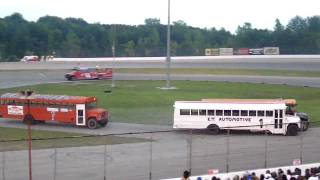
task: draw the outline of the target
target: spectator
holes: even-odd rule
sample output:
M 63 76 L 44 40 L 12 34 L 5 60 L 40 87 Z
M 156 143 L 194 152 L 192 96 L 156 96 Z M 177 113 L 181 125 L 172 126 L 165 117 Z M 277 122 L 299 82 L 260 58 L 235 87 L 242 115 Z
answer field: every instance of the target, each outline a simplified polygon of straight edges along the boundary
M 307 168 L 305 171 L 305 179 L 308 180 L 308 178 L 312 175 L 310 173 L 310 169 Z
M 310 172 L 311 170 L 311 176 L 307 179 L 310 180 L 319 180 L 319 177 L 315 174 L 319 171 L 318 170 L 317 168 L 311 168 Z
M 297 168 L 295 168 L 294 173 L 291 175 L 297 179 L 301 179 L 301 169 Z
M 210 179 L 213 180 L 219 180 L 214 176 Z
M 267 170 L 265 176 L 264 174 L 264 179 L 267 180 L 275 180 L 271 175 L 270 170 Z
M 184 170 L 183 176 L 181 180 L 190 180 L 189 176 L 190 178 L 190 172 L 186 170 L 185 172 Z
M 282 169 L 278 169 L 278 177 L 282 177 L 282 176 L 284 173 Z
M 202 178 L 201 177 L 197 177 L 197 180 L 202 180 Z
M 276 172 L 272 172 L 271 175 L 271 176 L 273 179 L 277 179 L 278 177 Z
M 252 179 L 253 180 L 259 180 L 259 178 L 257 177 L 255 172 L 253 172 L 251 173 Z
M 287 179 L 290 180 L 290 179 L 292 175 L 291 170 L 289 168 L 287 171 Z
M 290 180 L 296 180 L 298 179 L 293 176 L 292 177 L 291 175 Z
M 261 174 L 260 176 L 260 180 L 264 180 L 265 178 L 264 174 Z
M 279 177 L 279 180 L 288 180 L 287 177 L 287 175 L 283 174 Z
M 233 178 L 233 180 L 240 180 L 240 179 L 239 175 L 235 175 Z

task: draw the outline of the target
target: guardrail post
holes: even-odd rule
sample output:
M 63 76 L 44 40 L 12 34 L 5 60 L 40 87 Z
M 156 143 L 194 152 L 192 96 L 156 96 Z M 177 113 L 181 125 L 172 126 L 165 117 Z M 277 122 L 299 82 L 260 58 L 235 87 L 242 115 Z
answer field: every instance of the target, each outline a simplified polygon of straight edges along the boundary
M 265 156 L 264 167 L 267 168 L 267 160 L 268 156 L 267 158 L 268 150 L 268 135 L 266 130 L 265 132 Z
M 5 151 L 3 151 L 2 154 L 2 179 L 5 180 Z
M 192 175 L 191 171 L 192 169 L 192 140 L 193 132 L 191 128 L 190 132 L 189 143 L 189 171 Z
M 229 170 L 229 161 L 230 147 L 230 138 L 229 140 L 230 136 L 230 129 L 228 129 L 227 132 L 226 147 L 227 145 L 226 150 L 227 150 L 226 155 L 226 171 L 228 174 Z
M 153 146 L 152 148 L 153 138 L 153 134 L 151 131 L 150 136 L 150 154 L 149 169 L 149 180 L 152 180 L 152 155 L 153 157 L 152 152 Z
M 107 174 L 106 164 L 107 158 L 106 160 L 107 156 L 107 136 L 104 136 L 105 138 L 104 153 L 104 180 L 106 180 L 106 172 Z
M 302 165 L 303 161 L 303 137 L 304 136 L 300 135 L 300 162 Z
M 53 179 L 56 180 L 57 172 L 57 147 L 55 147 L 54 150 L 54 175 Z

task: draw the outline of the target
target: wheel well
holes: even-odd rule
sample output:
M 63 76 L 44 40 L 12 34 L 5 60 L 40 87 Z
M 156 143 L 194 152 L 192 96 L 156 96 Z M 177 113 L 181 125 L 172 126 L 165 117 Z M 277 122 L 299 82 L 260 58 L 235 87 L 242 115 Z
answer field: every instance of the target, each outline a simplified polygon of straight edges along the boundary
M 94 120 L 98 121 L 96 117 L 92 116 L 90 117 L 89 118 L 88 116 L 87 121 L 91 119 L 96 119 Z
M 298 124 L 294 123 L 290 123 L 290 125 L 289 123 L 287 127 L 291 126 L 295 126 L 299 127 Z
M 207 126 L 207 129 L 211 129 L 210 128 L 212 129 L 215 128 L 219 128 L 219 126 L 215 124 L 211 124 Z

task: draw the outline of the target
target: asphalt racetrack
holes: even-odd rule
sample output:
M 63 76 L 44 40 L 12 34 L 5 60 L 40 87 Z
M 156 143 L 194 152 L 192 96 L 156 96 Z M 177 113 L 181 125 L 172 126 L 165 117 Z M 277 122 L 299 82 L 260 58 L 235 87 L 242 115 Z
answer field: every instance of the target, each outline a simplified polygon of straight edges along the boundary
M 268 56 L 263 56 L 214 56 L 209 57 L 205 56 L 189 57 L 172 57 L 171 62 L 171 68 L 220 68 L 224 69 L 226 68 L 233 69 L 237 68 L 242 69 L 263 69 L 286 70 L 313 71 L 320 71 L 320 55 L 276 55 Z M 30 62 L 8 63 L 4 62 L 0 63 L 0 70 L 12 70 L 35 69 L 70 69 L 80 64 L 84 66 L 95 66 L 115 68 L 166 68 L 166 62 L 164 57 L 142 57 L 140 58 L 57 58 L 52 61 L 42 62 Z
M 302 158 L 303 163 L 320 162 L 319 150 L 320 146 L 319 140 L 320 134 L 320 128 L 310 128 L 307 132 L 301 132 L 297 137 L 275 136 L 265 136 L 261 134 L 241 133 L 234 133 L 229 136 L 225 134 L 214 136 L 205 134 L 201 132 L 195 132 L 192 136 L 192 146 L 190 146 L 190 132 L 171 132 L 124 135 L 132 137 L 152 138 L 152 142 L 106 146 L 106 169 L 104 169 L 104 146 L 82 147 L 37 150 L 33 150 L 33 168 L 34 179 L 68 179 L 72 180 L 85 179 L 100 180 L 106 174 L 107 179 L 135 180 L 148 179 L 151 171 L 152 179 L 179 177 L 184 169 L 192 169 L 192 174 L 206 174 L 208 169 L 219 169 L 221 173 L 227 170 L 232 171 L 290 165 L 294 159 Z M 39 63 L 0 63 L 0 88 L 5 88 L 36 84 L 64 82 L 63 74 L 80 62 L 41 62 Z M 171 67 L 178 68 L 232 68 L 259 69 L 276 69 L 310 71 L 320 71 L 320 63 L 319 58 L 307 59 L 299 59 L 273 59 L 269 61 L 265 59 L 250 60 L 246 59 L 228 60 L 194 60 L 174 61 Z M 254 76 L 228 76 L 206 75 L 186 75 L 172 75 L 172 80 L 215 81 L 246 82 L 259 83 L 284 84 L 300 86 L 320 87 L 320 78 L 298 77 Z M 94 134 L 100 134 L 149 131 L 172 129 L 168 126 L 157 126 L 111 123 L 110 126 L 94 131 L 67 126 L 55 125 L 38 125 L 33 128 L 38 129 L 64 131 Z M 4 166 L 0 163 L 0 172 L 5 172 L 6 180 L 19 180 L 28 177 L 27 151 L 16 151 L 3 153 L 0 162 L 6 162 Z M 129 62 L 123 60 L 118 62 L 81 62 L 81 65 L 123 68 L 134 68 L 138 67 L 153 68 L 165 67 L 165 62 L 156 60 L 151 63 L 140 61 Z M 165 75 L 153 74 L 121 74 L 115 73 L 115 80 L 160 80 L 165 79 Z M 0 126 L 26 128 L 21 122 L 11 122 L 1 119 Z M 229 143 L 229 156 L 226 150 Z
M 295 86 L 299 86 L 320 87 L 320 78 L 316 77 L 293 77 L 271 76 L 257 76 L 235 75 L 199 75 L 177 74 L 172 74 L 171 77 L 172 80 L 180 80 L 203 81 L 235 82 L 263 83 L 268 84 L 285 84 Z M 54 83 L 65 82 L 64 75 L 69 70 L 17 70 L 15 71 L 0 71 L 0 88 L 5 88 L 22 86 L 29 85 L 48 83 Z M 117 81 L 118 80 L 165 80 L 166 78 L 165 74 L 139 74 L 115 73 L 113 78 Z

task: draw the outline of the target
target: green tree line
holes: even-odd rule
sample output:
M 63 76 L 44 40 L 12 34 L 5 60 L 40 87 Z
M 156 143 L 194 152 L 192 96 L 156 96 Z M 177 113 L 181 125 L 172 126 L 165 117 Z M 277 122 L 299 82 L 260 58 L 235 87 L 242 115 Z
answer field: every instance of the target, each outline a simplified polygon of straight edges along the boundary
M 15 13 L 0 19 L 0 61 L 16 61 L 27 55 L 35 55 L 42 56 L 53 55 L 56 57 L 112 57 L 113 55 L 118 57 L 127 56 L 166 56 L 166 38 L 167 26 L 160 23 L 160 19 L 154 18 L 145 19 L 145 25 L 135 25 L 137 26 L 116 24 L 108 25 L 96 23 L 92 24 L 88 23 L 80 18 L 68 18 L 64 19 L 53 16 L 45 16 L 40 18 L 35 22 L 25 20 L 20 13 Z M 276 19 L 274 29 L 272 30 L 253 28 L 251 24 L 247 23 L 238 27 L 235 34 L 230 33 L 224 29 L 208 28 L 203 29 L 189 26 L 184 22 L 180 20 L 175 22 L 171 25 L 171 54 L 174 56 L 189 56 L 204 55 L 204 48 L 211 48 L 227 47 L 240 48 L 244 47 L 253 48 L 275 46 L 280 47 L 281 54 L 320 54 L 320 16 L 316 16 L 304 18 L 297 16 L 292 18 L 286 26 Z

